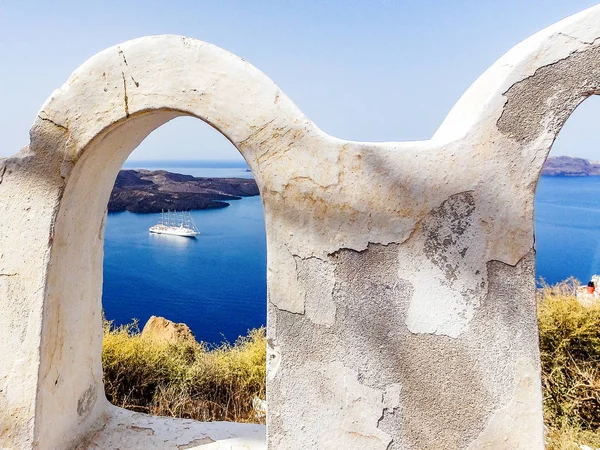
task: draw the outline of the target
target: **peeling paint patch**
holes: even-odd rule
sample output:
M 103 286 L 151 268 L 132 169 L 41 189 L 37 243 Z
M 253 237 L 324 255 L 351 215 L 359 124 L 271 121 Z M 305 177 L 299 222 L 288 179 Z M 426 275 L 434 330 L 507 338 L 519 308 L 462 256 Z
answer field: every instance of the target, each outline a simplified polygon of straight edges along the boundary
M 486 292 L 485 244 L 486 240 L 481 228 L 475 225 L 478 221 L 475 194 L 471 190 L 451 196 L 438 207 L 434 209 L 418 224 L 411 238 L 401 247 L 398 261 L 399 277 L 408 280 L 415 288 L 406 319 L 406 324 L 411 332 L 446 335 L 455 338 L 465 331 Z
M 177 448 L 179 450 L 186 450 L 193 449 L 199 446 L 210 444 L 215 442 L 214 440 L 208 437 L 204 437 L 206 438 L 196 439 L 188 444 L 182 445 L 178 445 Z
M 292 414 L 297 419 L 298 411 L 305 411 L 308 405 L 319 405 L 319 414 L 302 416 L 302 425 L 305 430 L 312 430 L 300 441 L 292 432 L 277 436 L 278 442 L 276 449 L 289 449 L 311 448 L 318 449 L 342 449 L 387 450 L 392 440 L 389 435 L 377 427 L 384 408 L 383 391 L 366 386 L 360 382 L 358 372 L 337 361 L 321 362 L 308 361 L 295 368 L 296 386 L 282 386 L 283 401 L 289 406 L 283 413 L 282 419 L 286 422 L 293 419 Z M 294 392 L 304 392 L 303 396 L 296 396 Z
M 336 308 L 333 298 L 333 292 L 335 285 L 335 278 L 334 274 L 335 266 L 329 262 L 313 257 L 304 259 L 296 257 L 296 261 L 299 285 L 305 300 L 305 313 L 308 319 L 316 324 L 328 326 L 334 325 Z
M 129 425 L 131 426 L 126 427 L 134 431 L 143 433 L 149 435 L 154 435 L 155 433 L 153 429 L 149 427 L 142 427 L 133 425 Z
M 544 133 L 557 134 L 576 107 L 584 100 L 591 95 L 600 93 L 600 46 L 597 39 L 593 44 L 582 51 L 572 53 L 567 57 L 549 65 L 537 69 L 534 74 L 512 85 L 505 93 L 506 103 L 501 115 L 497 122 L 498 131 L 521 144 L 531 143 Z
M 274 344 L 273 340 L 269 338 L 267 341 L 267 380 L 273 380 L 277 373 L 281 363 L 281 354 L 279 348 Z
M 534 448 L 544 448 L 543 433 L 537 433 L 531 429 L 531 417 L 539 416 L 540 427 L 542 418 L 539 412 L 541 404 L 541 397 L 540 372 L 533 367 L 530 361 L 523 359 L 519 359 L 516 366 L 514 395 L 510 403 L 494 413 L 483 432 L 469 445 L 468 450 L 490 450 L 494 449 L 527 450 Z
M 298 273 L 297 262 L 299 258 L 292 255 L 285 249 L 282 256 L 278 258 L 276 264 L 270 265 L 267 270 L 267 282 L 269 294 L 269 301 L 279 309 L 298 314 L 305 314 L 305 300 L 306 294 L 299 282 L 298 277 Z
M 97 397 L 97 389 L 95 385 L 91 385 L 82 395 L 79 399 L 77 405 L 77 413 L 80 417 L 88 415 L 96 401 Z
M 473 192 L 465 192 L 452 196 L 438 208 L 434 209 L 422 224 L 422 232 L 424 236 L 423 250 L 426 257 L 443 272 L 447 283 L 451 286 L 458 278 L 458 272 L 469 248 L 468 242 L 459 242 L 460 238 L 473 226 L 473 214 L 475 210 L 475 201 Z

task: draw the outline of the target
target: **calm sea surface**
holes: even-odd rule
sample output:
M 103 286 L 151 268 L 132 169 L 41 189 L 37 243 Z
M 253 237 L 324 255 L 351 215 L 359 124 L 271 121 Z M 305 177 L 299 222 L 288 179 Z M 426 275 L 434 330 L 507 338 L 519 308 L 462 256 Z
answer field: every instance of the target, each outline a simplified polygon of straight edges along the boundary
M 156 223 L 161 214 L 135 214 L 127 212 L 109 214 L 106 226 L 103 295 L 103 304 L 106 317 L 118 324 L 128 323 L 136 317 L 142 327 L 151 315 L 163 316 L 173 321 L 187 323 L 198 339 L 217 344 L 225 339 L 231 342 L 251 328 L 263 326 L 266 322 L 266 247 L 263 211 L 260 196 L 230 202 L 230 206 L 223 209 L 192 211 L 191 215 L 202 233 L 196 239 L 150 234 L 147 229 Z M 168 167 L 163 164 L 160 168 L 173 172 L 212 177 L 252 177 L 245 167 Z M 140 167 L 127 163 L 126 168 Z M 156 168 L 146 164 L 141 167 Z
M 109 215 L 105 235 L 105 249 L 103 303 L 107 318 L 120 325 L 137 318 L 142 326 L 151 315 L 163 316 L 171 320 L 188 324 L 198 339 L 212 343 L 224 340 L 233 341 L 249 329 L 264 325 L 266 320 L 266 250 L 263 211 L 259 196 L 233 201 L 228 208 L 191 212 L 201 232 L 196 240 L 148 233 L 148 228 L 156 223 L 160 214 L 113 213 Z M 536 225 L 537 275 L 552 284 L 572 275 L 586 282 L 594 273 L 600 273 L 600 177 L 575 178 L 541 177 L 536 198 Z M 252 177 L 243 163 L 228 168 L 214 162 L 207 167 L 175 166 L 131 163 L 125 167 L 162 168 L 169 171 L 207 177 Z
M 586 283 L 593 274 L 600 274 L 600 177 L 541 177 L 537 191 L 535 207 L 536 242 L 537 256 L 537 275 L 550 283 L 555 283 L 573 275 Z

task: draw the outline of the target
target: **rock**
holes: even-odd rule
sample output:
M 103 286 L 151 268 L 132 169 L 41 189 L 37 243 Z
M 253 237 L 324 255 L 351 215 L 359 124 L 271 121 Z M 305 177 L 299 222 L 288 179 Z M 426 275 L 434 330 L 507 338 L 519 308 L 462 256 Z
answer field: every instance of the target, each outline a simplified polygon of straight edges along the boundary
M 546 160 L 541 173 L 544 176 L 567 176 L 571 177 L 592 176 L 600 176 L 600 163 L 594 162 L 581 158 L 566 156 L 559 156 L 557 157 L 551 157 Z
M 228 201 L 238 200 L 246 196 L 254 196 L 259 195 L 258 187 L 254 179 L 242 178 L 203 178 L 169 172 L 162 170 L 149 171 L 151 170 L 121 170 L 116 179 L 108 205 L 108 212 L 130 211 L 136 213 L 156 213 L 169 210 L 192 210 L 222 208 L 229 206 Z
M 197 344 L 197 342 L 189 327 L 183 323 L 175 323 L 163 317 L 151 316 L 145 325 L 141 333 L 143 337 L 149 338 L 174 344 L 186 343 L 191 344 Z

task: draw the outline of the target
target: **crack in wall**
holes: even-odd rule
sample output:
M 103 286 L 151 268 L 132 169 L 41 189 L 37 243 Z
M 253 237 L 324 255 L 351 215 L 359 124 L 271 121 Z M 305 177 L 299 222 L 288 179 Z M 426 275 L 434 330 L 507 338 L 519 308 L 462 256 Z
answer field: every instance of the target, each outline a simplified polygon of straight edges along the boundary
M 586 41 L 570 35 L 566 33 L 560 32 L 559 31 L 558 35 L 567 37 L 568 38 L 585 45 L 593 45 L 595 41 Z
M 269 121 L 265 123 L 257 129 L 251 133 L 248 137 L 238 143 L 237 146 L 239 148 L 245 145 L 251 140 L 258 135 L 264 130 L 272 123 L 275 121 L 275 117 Z
M 119 49 L 119 54 L 122 58 L 124 63 L 125 63 L 126 66 L 128 66 L 128 63 L 123 51 L 120 47 L 116 47 Z
M 116 47 L 119 49 L 119 54 L 122 58 L 125 65 L 129 68 L 129 66 L 127 60 L 123 51 L 120 47 Z M 129 75 L 136 87 L 140 87 L 140 82 L 136 81 L 133 75 Z M 126 105 L 126 112 L 128 118 L 129 116 L 128 109 Z M 123 71 L 122 70 L 122 75 L 124 79 L 124 83 L 125 81 L 125 75 Z M 127 97 L 126 86 L 125 88 L 125 96 Z M 127 102 L 127 98 L 126 99 L 126 104 Z
M 124 87 L 124 104 L 125 114 L 128 119 L 130 115 L 129 111 L 129 107 L 127 89 L 127 84 L 125 74 L 122 70 L 123 85 Z
M 49 118 L 45 117 L 42 116 L 38 114 L 37 116 L 40 120 L 48 122 L 52 124 L 58 128 L 63 130 L 67 132 L 69 132 L 68 128 L 67 127 L 56 122 Z

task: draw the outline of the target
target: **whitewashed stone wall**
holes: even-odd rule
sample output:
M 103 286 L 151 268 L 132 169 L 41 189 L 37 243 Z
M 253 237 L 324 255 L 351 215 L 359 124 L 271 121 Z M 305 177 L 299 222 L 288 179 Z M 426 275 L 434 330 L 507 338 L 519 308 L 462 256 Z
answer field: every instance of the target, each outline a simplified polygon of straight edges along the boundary
M 600 6 L 560 22 L 523 42 L 496 62 L 465 94 L 430 141 L 399 143 L 361 143 L 332 138 L 307 119 L 275 84 L 249 63 L 207 43 L 179 36 L 145 37 L 105 50 L 82 65 L 42 107 L 31 130 L 29 147 L 0 163 L 0 447 L 14 449 L 187 449 L 265 448 L 265 430 L 258 425 L 206 424 L 134 414 L 109 405 L 103 393 L 101 361 L 101 289 L 105 209 L 116 174 L 131 151 L 154 129 L 180 115 L 196 116 L 222 132 L 245 156 L 259 184 L 265 208 L 268 248 L 268 446 L 278 450 L 307 449 L 543 449 L 543 429 L 534 281 L 533 199 L 538 176 L 554 138 L 577 105 L 590 95 L 600 93 Z

